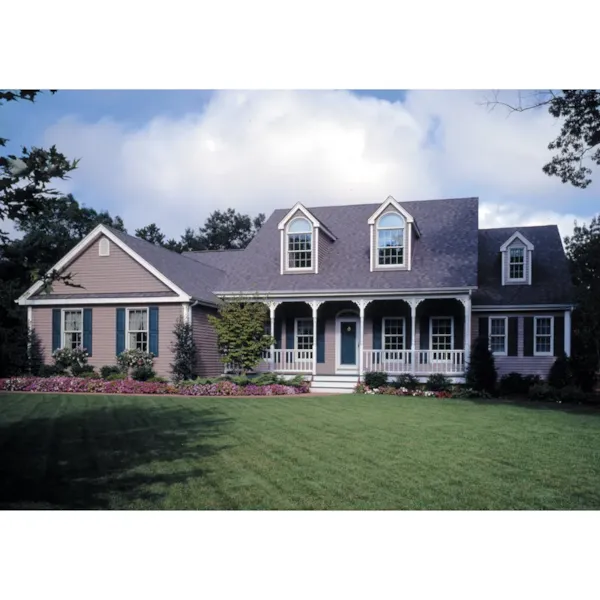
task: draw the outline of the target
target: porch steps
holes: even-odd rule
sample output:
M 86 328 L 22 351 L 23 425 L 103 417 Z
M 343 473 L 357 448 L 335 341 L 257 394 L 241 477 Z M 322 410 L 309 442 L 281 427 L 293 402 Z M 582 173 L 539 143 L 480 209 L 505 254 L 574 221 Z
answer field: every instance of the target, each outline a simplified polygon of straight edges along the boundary
M 310 390 L 311 393 L 326 393 L 330 394 L 337 393 L 352 393 L 354 387 L 359 381 L 359 376 L 355 374 L 353 375 L 314 375 L 311 381 Z

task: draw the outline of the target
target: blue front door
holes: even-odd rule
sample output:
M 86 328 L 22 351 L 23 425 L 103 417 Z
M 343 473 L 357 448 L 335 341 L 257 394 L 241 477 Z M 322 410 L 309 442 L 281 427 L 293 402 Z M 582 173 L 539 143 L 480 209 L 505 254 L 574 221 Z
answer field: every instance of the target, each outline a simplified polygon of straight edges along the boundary
M 344 321 L 340 321 L 341 337 L 340 362 L 340 366 L 356 365 L 357 363 L 356 349 L 357 331 L 357 325 L 355 321 Z

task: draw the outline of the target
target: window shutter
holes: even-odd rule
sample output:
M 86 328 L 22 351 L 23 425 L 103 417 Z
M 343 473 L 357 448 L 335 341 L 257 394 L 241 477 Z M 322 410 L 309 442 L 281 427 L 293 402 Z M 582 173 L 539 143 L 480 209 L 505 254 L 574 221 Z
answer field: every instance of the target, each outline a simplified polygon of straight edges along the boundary
M 52 350 L 53 352 L 61 347 L 61 309 L 52 309 Z
M 488 317 L 479 317 L 479 337 L 482 337 L 489 338 L 489 324 Z
M 83 346 L 86 350 L 89 356 L 92 356 L 92 308 L 87 308 L 83 310 Z
M 564 317 L 560 316 L 561 317 L 554 317 L 554 356 L 561 356 L 564 352 Z
M 382 350 L 382 317 L 379 315 L 374 315 L 373 320 L 373 350 Z
M 286 321 L 286 349 L 290 350 L 295 349 L 294 323 L 294 319 L 289 317 Z
M 524 356 L 533 356 L 534 352 L 534 317 L 524 317 Z
M 317 363 L 325 363 L 325 319 L 317 320 Z
M 159 356 L 159 308 L 155 306 L 149 308 L 149 351 L 154 354 L 155 358 Z
M 518 356 L 518 317 L 508 317 L 508 329 L 507 336 L 508 334 L 507 344 L 508 356 Z
M 454 317 L 454 350 L 464 350 L 464 318 L 461 314 Z
M 116 308 L 116 356 L 120 355 L 125 349 L 125 308 Z
M 424 350 L 429 350 L 429 317 L 425 316 L 421 316 L 419 319 L 420 343 L 419 349 Z

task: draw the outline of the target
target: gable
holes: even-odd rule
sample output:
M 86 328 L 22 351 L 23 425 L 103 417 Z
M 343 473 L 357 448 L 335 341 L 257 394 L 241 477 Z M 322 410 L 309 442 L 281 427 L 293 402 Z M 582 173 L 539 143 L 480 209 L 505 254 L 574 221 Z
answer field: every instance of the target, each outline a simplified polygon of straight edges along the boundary
M 61 281 L 53 283 L 51 293 L 47 294 L 42 291 L 36 292 L 31 298 L 49 298 L 68 294 L 73 296 L 95 294 L 125 294 L 154 293 L 158 295 L 173 295 L 173 291 L 130 256 L 115 243 L 103 234 L 92 241 L 90 245 L 64 267 L 64 273 L 71 273 L 73 277 L 73 282 L 84 287 L 72 287 Z M 109 256 L 100 256 L 100 244 L 105 245 L 109 243 Z

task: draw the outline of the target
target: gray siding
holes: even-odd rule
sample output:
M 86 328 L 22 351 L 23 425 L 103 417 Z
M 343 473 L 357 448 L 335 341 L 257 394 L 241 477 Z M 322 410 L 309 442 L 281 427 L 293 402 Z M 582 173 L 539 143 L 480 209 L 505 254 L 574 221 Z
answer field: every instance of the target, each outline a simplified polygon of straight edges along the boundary
M 197 347 L 196 366 L 196 374 L 203 377 L 209 377 L 218 375 L 223 372 L 224 366 L 218 351 L 217 340 L 217 335 L 215 330 L 208 320 L 208 315 L 218 315 L 217 310 L 212 308 L 197 306 L 192 309 L 192 318 L 193 336 Z

